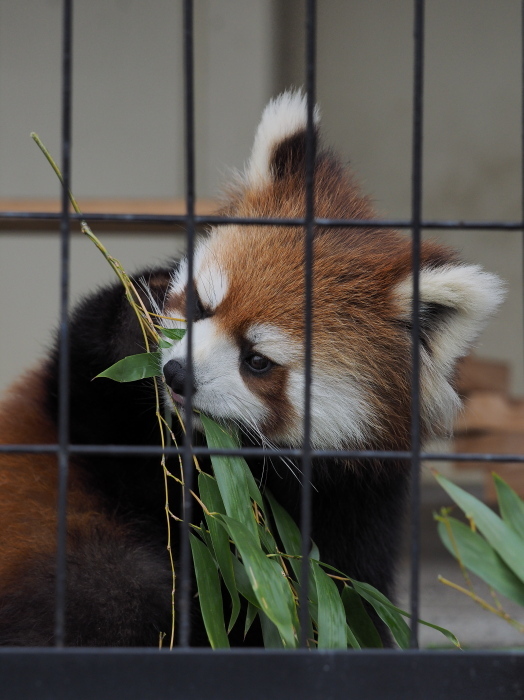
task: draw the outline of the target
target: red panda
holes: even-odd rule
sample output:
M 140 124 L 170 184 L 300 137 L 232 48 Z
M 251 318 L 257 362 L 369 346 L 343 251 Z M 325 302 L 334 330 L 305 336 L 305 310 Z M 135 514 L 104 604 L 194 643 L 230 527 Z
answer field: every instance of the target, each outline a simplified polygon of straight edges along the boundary
M 179 317 L 185 314 L 187 284 L 193 285 L 195 301 L 193 335 L 193 406 L 226 425 L 237 425 L 247 444 L 301 446 L 304 404 L 304 232 L 302 227 L 228 224 L 215 227 L 196 247 L 193 279 L 188 281 L 186 261 L 138 274 L 148 280 L 144 301 L 164 316 Z M 410 239 L 397 232 L 380 228 L 317 226 L 314 233 L 313 296 L 313 339 L 311 444 L 318 449 L 408 450 L 410 446 L 410 375 L 412 280 Z M 157 457 L 102 455 L 72 456 L 69 487 L 66 622 L 67 645 L 157 646 L 160 633 L 170 628 L 171 573 L 165 546 L 164 483 Z M 0 454 L 0 645 L 49 645 L 53 643 L 56 513 L 56 457 L 51 455 Z M 391 596 L 410 468 L 403 461 L 317 459 L 313 462 L 312 535 L 323 561 Z M 85 298 L 71 316 L 70 439 L 75 444 L 154 445 L 158 440 L 153 389 L 149 379 L 124 385 L 93 377 L 124 356 L 143 351 L 140 331 L 121 288 L 115 284 Z M 421 428 L 423 439 L 449 432 L 459 401 L 452 384 L 456 360 L 466 352 L 504 296 L 500 280 L 476 266 L 460 262 L 453 252 L 433 243 L 422 244 L 420 280 Z M 306 101 L 300 92 L 289 92 L 270 102 L 263 114 L 245 171 L 230 187 L 222 213 L 229 217 L 297 218 L 305 215 Z M 14 383 L 0 407 L 0 443 L 57 443 L 58 350 L 56 346 L 41 365 Z M 331 150 L 317 149 L 314 183 L 315 215 L 320 219 L 374 219 L 373 207 Z M 274 464 L 268 469 L 256 460 L 249 466 L 297 521 L 300 515 L 300 485 L 293 464 Z M 184 408 L 186 338 L 162 352 L 166 405 Z M 231 643 L 261 644 L 254 627 L 245 641 L 242 630 L 232 629 Z M 191 643 L 205 644 L 204 629 L 195 608 Z M 315 110 L 315 128 L 318 133 L 319 113 Z

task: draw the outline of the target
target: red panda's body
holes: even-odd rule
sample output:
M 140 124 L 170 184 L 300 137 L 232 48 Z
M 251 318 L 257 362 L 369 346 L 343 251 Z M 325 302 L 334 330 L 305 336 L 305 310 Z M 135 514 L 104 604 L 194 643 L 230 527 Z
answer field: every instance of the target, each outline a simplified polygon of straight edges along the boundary
M 303 426 L 304 242 L 301 227 L 228 225 L 214 229 L 195 251 L 194 284 L 196 300 L 193 332 L 194 406 L 219 421 L 237 425 L 250 444 L 300 446 Z M 312 447 L 405 450 L 410 448 L 411 254 L 409 239 L 393 231 L 318 226 L 314 238 L 313 315 Z M 156 458 L 87 455 L 71 459 L 68 529 L 67 643 L 73 645 L 155 645 L 170 625 L 170 568 L 165 548 L 164 489 L 161 469 Z M 0 644 L 51 644 L 53 638 L 56 466 L 54 455 L 1 455 L 0 461 Z M 324 561 L 390 595 L 408 480 L 408 466 L 400 461 L 314 460 L 312 536 Z M 86 298 L 73 314 L 71 324 L 71 442 L 82 444 L 154 444 L 157 439 L 153 392 L 149 380 L 123 385 L 91 378 L 121 358 L 142 350 L 139 330 L 120 288 L 115 285 Z M 474 266 L 462 264 L 447 250 L 432 244 L 423 245 L 420 276 L 421 424 L 423 439 L 449 430 L 458 401 L 451 384 L 456 359 L 463 355 L 502 296 L 498 279 Z M 296 218 L 304 215 L 305 100 L 298 93 L 286 93 L 266 108 L 246 171 L 230 193 L 223 214 L 236 217 Z M 0 442 L 16 443 L 56 443 L 58 354 L 54 351 L 41 367 L 19 380 L 0 408 Z M 375 213 L 331 152 L 319 151 L 315 171 L 315 213 L 318 218 L 371 219 Z M 187 267 L 184 261 L 173 268 L 148 271 L 148 302 L 165 316 L 179 317 L 185 313 Z M 255 461 L 250 465 L 290 514 L 299 519 L 300 486 L 292 465 L 277 462 L 269 467 Z M 184 404 L 186 339 L 162 351 L 167 405 Z M 195 611 L 193 643 L 204 643 L 202 627 Z M 242 630 L 232 630 L 232 643 L 242 643 Z M 255 629 L 246 643 L 260 643 Z

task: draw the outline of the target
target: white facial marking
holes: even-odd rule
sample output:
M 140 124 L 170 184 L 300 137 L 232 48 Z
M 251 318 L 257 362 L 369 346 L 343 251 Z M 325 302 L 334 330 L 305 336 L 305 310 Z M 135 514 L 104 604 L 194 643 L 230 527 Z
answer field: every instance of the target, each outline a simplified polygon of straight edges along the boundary
M 186 256 L 180 262 L 172 277 L 171 283 L 169 289 L 169 293 L 174 295 L 182 292 L 186 288 L 188 281 L 188 262 Z M 206 250 L 203 241 L 199 241 L 195 247 L 193 259 L 193 276 L 197 277 L 199 271 L 202 265 Z
M 363 447 L 369 435 L 370 427 L 374 422 L 370 407 L 366 402 L 363 393 L 351 377 L 336 377 L 322 372 L 314 366 L 311 388 L 311 444 L 314 449 L 340 449 L 346 447 Z M 304 369 L 291 370 L 288 377 L 288 395 L 299 416 L 294 429 L 286 434 L 285 441 L 296 446 L 302 445 L 304 405 Z
M 208 252 L 207 246 L 203 240 L 196 245 L 194 256 L 193 275 L 195 281 L 197 292 L 202 303 L 207 309 L 214 311 L 224 299 L 228 290 L 228 279 L 225 271 L 212 257 Z M 169 293 L 174 295 L 180 293 L 187 287 L 188 277 L 188 265 L 187 258 L 184 258 L 173 276 L 170 286 Z
M 289 366 L 298 361 L 301 357 L 303 353 L 302 344 L 297 342 L 288 334 L 272 324 L 257 324 L 252 325 L 246 332 L 246 338 L 253 346 L 253 350 L 267 357 L 277 364 L 282 365 Z
M 239 349 L 234 341 L 218 327 L 213 317 L 196 322 L 193 326 L 192 356 L 194 373 L 195 391 L 193 398 L 193 406 L 214 418 L 222 418 L 253 426 L 261 423 L 267 413 L 267 409 L 257 396 L 247 388 L 240 374 L 240 360 Z M 187 352 L 187 335 L 183 339 L 170 348 L 162 350 L 162 366 L 173 359 L 185 364 Z
M 188 267 L 187 258 L 183 258 L 180 262 L 178 267 L 173 274 L 172 277 L 169 289 L 169 294 L 175 295 L 180 293 L 186 288 L 187 284 L 187 279 Z
M 228 279 L 226 273 L 219 265 L 212 261 L 205 259 L 201 264 L 195 274 L 196 286 L 200 299 L 205 307 L 213 311 L 217 308 L 226 296 L 228 289 Z

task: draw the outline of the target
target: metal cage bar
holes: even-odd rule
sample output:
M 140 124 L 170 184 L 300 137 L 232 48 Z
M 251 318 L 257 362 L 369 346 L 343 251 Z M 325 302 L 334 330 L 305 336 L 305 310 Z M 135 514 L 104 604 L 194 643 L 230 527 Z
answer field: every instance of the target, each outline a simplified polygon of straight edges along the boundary
M 59 436 L 57 445 L 2 445 L 0 453 L 56 453 L 60 474 L 55 633 L 57 648 L 64 644 L 66 558 L 65 553 L 68 457 L 72 454 L 175 455 L 182 456 L 185 486 L 181 550 L 179 647 L 173 651 L 109 649 L 105 651 L 86 649 L 0 650 L 0 673 L 4 683 L 3 697 L 97 697 L 102 700 L 122 691 L 129 698 L 183 697 L 196 698 L 294 697 L 335 699 L 350 697 L 381 699 L 413 697 L 422 687 L 424 700 L 460 698 L 474 694 L 503 699 L 524 696 L 524 655 L 513 653 L 460 653 L 417 651 L 394 653 L 388 651 L 332 652 L 237 650 L 222 652 L 189 648 L 190 637 L 189 602 L 191 591 L 189 532 L 193 456 L 217 454 L 246 456 L 283 455 L 301 459 L 304 473 L 302 499 L 303 562 L 301 600 L 307 599 L 308 572 L 307 545 L 310 530 L 311 462 L 316 457 L 403 459 L 412 461 L 412 536 L 411 613 L 418 619 L 420 548 L 418 528 L 420 501 L 419 469 L 421 460 L 524 462 L 524 455 L 438 453 L 421 451 L 419 416 L 419 280 L 420 242 L 423 229 L 524 231 L 523 221 L 443 221 L 422 219 L 422 130 L 424 31 L 424 0 L 414 0 L 414 53 L 412 175 L 412 207 L 410 220 L 339 220 L 315 218 L 313 190 L 315 144 L 313 122 L 316 74 L 315 60 L 316 0 L 306 0 L 306 79 L 308 114 L 305 217 L 293 219 L 257 219 L 195 215 L 195 178 L 193 0 L 184 0 L 184 49 L 186 152 L 186 214 L 174 216 L 88 214 L 81 218 L 91 221 L 117 221 L 133 224 L 153 223 L 169 226 L 182 223 L 187 230 L 189 280 L 192 276 L 195 228 L 198 224 L 248 224 L 304 227 L 305 273 L 305 396 L 304 443 L 302 448 L 274 450 L 246 447 L 234 451 L 192 446 L 190 426 L 183 447 L 76 445 L 69 442 L 68 409 L 69 400 L 68 329 L 70 223 L 81 217 L 70 213 L 67 197 L 71 172 L 72 0 L 63 0 L 62 99 L 62 170 L 64 178 L 61 213 L 23 212 L 0 212 L 0 224 L 16 220 L 60 221 L 61 244 L 60 339 L 60 403 Z M 413 241 L 412 408 L 412 442 L 410 451 L 315 450 L 311 448 L 311 391 L 313 229 L 324 226 L 410 229 Z M 188 370 L 186 394 L 191 404 L 191 346 L 194 291 L 188 284 L 187 306 Z M 417 623 L 412 626 L 411 647 L 418 647 Z M 524 213 L 524 162 L 523 158 L 523 209 Z M 524 105 L 523 101 L 523 149 L 524 153 Z M 522 90 L 524 95 L 524 49 Z M 524 32 L 524 1 L 522 11 Z
M 72 98 L 72 17 L 73 11 L 72 0 L 64 0 L 63 9 L 62 95 L 62 172 L 63 176 L 62 199 L 62 208 L 60 225 L 61 247 L 60 314 L 59 345 L 59 377 L 58 438 L 59 442 L 58 459 L 58 502 L 56 570 L 55 641 L 57 647 L 64 646 L 65 625 L 66 583 L 67 494 L 69 465 L 69 300 L 70 264 L 70 237 L 69 196 L 71 173 L 71 120 Z
M 186 296 L 186 329 L 187 345 L 185 391 L 187 406 L 185 413 L 186 428 L 184 437 L 183 462 L 183 473 L 184 477 L 182 506 L 183 520 L 181 531 L 180 558 L 180 586 L 179 607 L 180 617 L 178 642 L 181 647 L 189 647 L 191 630 L 190 619 L 191 580 L 190 569 L 191 557 L 189 536 L 192 508 L 191 490 L 193 479 L 192 422 L 193 370 L 192 353 L 193 323 L 195 301 L 195 290 L 192 283 L 193 277 L 195 226 L 195 145 L 194 122 L 194 57 L 193 34 L 193 0 L 184 0 L 183 9 L 184 52 L 185 132 L 186 201 L 187 213 L 186 217 L 187 269 L 188 280 Z
M 413 95 L 412 172 L 412 287 L 413 291 L 411 333 L 411 450 L 411 518 L 410 537 L 411 563 L 410 596 L 411 625 L 410 644 L 411 648 L 418 648 L 418 631 L 420 584 L 420 471 L 421 464 L 420 451 L 420 286 L 421 225 L 422 199 L 423 74 L 424 70 L 424 0 L 416 0 L 414 7 L 414 72 Z
M 307 632 L 309 585 L 309 547 L 311 528 L 312 487 L 311 483 L 312 467 L 311 442 L 311 404 L 313 297 L 313 247 L 314 225 L 314 174 L 316 151 L 316 143 L 314 123 L 314 113 L 316 86 L 316 0 L 306 0 L 306 85 L 307 107 L 306 152 L 306 189 L 304 239 L 304 345 L 305 349 L 304 360 L 305 367 L 304 376 L 304 432 L 302 452 L 301 516 L 300 520 L 301 540 L 301 577 L 299 594 L 300 626 L 300 647 L 307 648 Z

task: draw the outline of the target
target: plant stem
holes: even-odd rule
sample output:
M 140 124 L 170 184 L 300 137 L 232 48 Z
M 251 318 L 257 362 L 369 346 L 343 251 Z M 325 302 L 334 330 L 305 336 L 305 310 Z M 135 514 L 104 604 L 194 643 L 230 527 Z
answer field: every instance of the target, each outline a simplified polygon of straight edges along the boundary
M 486 601 L 472 591 L 464 588 L 450 581 L 439 575 L 438 580 L 442 583 L 468 596 L 484 609 L 496 615 L 510 624 L 517 629 L 520 633 L 524 634 L 524 625 L 510 617 L 508 613 L 500 609 L 495 608 Z

